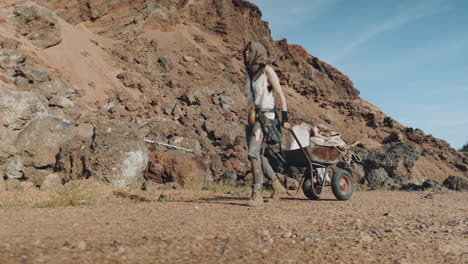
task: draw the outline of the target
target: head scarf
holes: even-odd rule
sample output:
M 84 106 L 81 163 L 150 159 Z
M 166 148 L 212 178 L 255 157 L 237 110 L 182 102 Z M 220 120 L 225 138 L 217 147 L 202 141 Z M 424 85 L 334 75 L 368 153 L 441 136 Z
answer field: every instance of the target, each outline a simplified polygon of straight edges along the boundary
M 244 49 L 244 62 L 248 73 L 251 80 L 255 80 L 259 77 L 266 65 L 268 60 L 268 54 L 266 49 L 261 43 L 257 42 L 248 42 Z M 248 61 L 245 55 L 245 54 L 248 49 L 249 55 Z

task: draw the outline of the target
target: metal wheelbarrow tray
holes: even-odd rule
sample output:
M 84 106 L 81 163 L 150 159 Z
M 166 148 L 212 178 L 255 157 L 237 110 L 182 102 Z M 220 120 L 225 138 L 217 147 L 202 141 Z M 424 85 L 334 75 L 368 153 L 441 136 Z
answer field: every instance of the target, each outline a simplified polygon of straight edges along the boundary
M 354 191 L 354 183 L 350 171 L 336 168 L 336 164 L 342 161 L 342 152 L 336 147 L 321 146 L 310 143 L 311 145 L 304 147 L 303 148 L 293 130 L 288 130 L 291 132 L 299 146 L 299 149 L 291 150 L 283 150 L 282 155 L 287 166 L 307 168 L 302 179 L 301 184 L 304 193 L 310 200 L 317 200 L 319 199 L 326 182 L 326 176 L 330 170 L 332 171 L 331 180 L 331 184 L 332 192 L 338 200 L 346 200 L 350 199 Z

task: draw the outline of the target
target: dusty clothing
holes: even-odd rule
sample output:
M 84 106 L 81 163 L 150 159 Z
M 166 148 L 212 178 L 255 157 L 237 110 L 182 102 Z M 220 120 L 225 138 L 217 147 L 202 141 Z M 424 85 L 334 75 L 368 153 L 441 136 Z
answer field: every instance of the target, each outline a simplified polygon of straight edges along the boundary
M 268 62 L 268 54 L 263 45 L 257 42 L 249 42 L 246 46 L 244 52 L 244 60 L 247 71 L 246 82 L 246 92 L 249 104 L 249 108 L 255 108 L 257 111 L 257 117 L 260 112 L 266 118 L 271 119 L 275 119 L 275 103 L 273 91 L 269 84 L 267 76 L 265 73 L 266 65 Z M 254 124 L 246 126 L 246 135 L 248 147 L 248 155 L 252 164 L 253 184 L 253 193 L 259 193 L 262 188 L 264 174 L 269 180 L 273 181 L 277 179 L 276 175 L 266 158 L 262 154 L 262 149 L 264 145 L 264 132 L 261 123 L 257 118 Z
M 265 74 L 266 73 L 262 73 L 255 81 L 251 82 L 250 78 L 247 74 L 246 79 L 246 92 L 248 99 L 249 106 L 255 106 L 256 109 L 261 109 L 266 110 L 270 109 L 271 111 L 265 113 L 265 116 L 271 119 L 275 119 L 275 101 L 274 94 L 272 90 L 269 86 L 267 78 Z
M 254 177 L 254 184 L 263 184 L 263 173 L 269 180 L 273 181 L 277 179 L 276 175 L 269 163 L 268 159 L 263 156 L 261 152 L 262 152 L 263 144 L 265 144 L 263 141 L 264 135 L 259 120 L 253 125 L 249 125 L 246 129 L 246 133 L 248 148 L 248 156 L 252 163 L 261 162 L 261 166 L 262 170 L 258 173 L 256 173 L 257 177 Z

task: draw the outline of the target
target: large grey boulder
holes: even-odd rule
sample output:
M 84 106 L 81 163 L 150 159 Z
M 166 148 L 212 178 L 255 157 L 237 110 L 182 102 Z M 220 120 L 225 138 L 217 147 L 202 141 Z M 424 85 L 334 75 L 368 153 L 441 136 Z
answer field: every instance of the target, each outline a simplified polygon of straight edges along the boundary
M 69 140 L 73 135 L 73 125 L 66 121 L 54 116 L 48 115 L 43 115 L 33 120 L 20 132 L 16 141 L 16 146 L 22 156 L 24 165 L 27 166 L 32 166 L 39 169 L 50 167 L 56 164 L 56 157 L 60 150 L 60 146 Z
M 90 172 L 92 177 L 102 181 L 110 183 L 118 188 L 141 189 L 144 181 L 144 174 L 148 161 L 148 155 L 145 143 L 138 126 L 123 120 L 115 120 L 97 124 L 94 131 L 93 140 L 91 147 L 91 152 L 86 159 L 86 169 Z
M 421 154 L 405 143 L 398 142 L 396 143 L 391 143 L 387 146 L 385 148 L 373 150 L 369 152 L 362 162 L 364 168 L 366 180 L 371 188 L 376 188 L 387 185 L 392 182 L 399 184 L 411 179 L 412 169 L 417 161 L 418 161 Z M 391 180 L 384 180 L 388 177 Z
M 32 2 L 25 2 L 16 6 L 13 11 L 13 18 L 19 32 L 19 33 L 27 38 L 36 46 L 43 49 L 57 45 L 62 41 L 61 33 L 57 18 L 57 17 L 47 9 Z
M 7 127 L 12 130 L 17 130 L 21 129 L 24 125 L 39 114 L 44 112 L 45 108 L 38 97 L 33 92 L 25 91 L 16 91 L 7 89 L 0 87 L 0 125 Z

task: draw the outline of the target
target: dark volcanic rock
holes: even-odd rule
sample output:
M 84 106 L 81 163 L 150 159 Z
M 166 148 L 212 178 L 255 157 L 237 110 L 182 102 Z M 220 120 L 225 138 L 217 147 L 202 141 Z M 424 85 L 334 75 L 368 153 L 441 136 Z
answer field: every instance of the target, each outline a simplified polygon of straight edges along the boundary
M 371 170 L 366 174 L 365 178 L 367 182 L 369 187 L 372 189 L 376 189 L 380 187 L 388 186 L 393 184 L 393 181 L 389 176 L 384 168 L 380 167 L 380 168 Z
M 468 191 L 468 179 L 462 177 L 450 176 L 448 178 L 444 180 L 443 185 L 449 189 L 457 191 Z
M 408 145 L 404 143 L 398 143 L 391 143 L 386 149 L 375 150 L 370 152 L 363 161 L 364 169 L 366 173 L 366 177 L 367 179 L 370 175 L 372 179 L 380 179 L 375 181 L 371 180 L 373 188 L 377 187 L 375 183 L 385 183 L 381 181 L 384 177 L 381 170 L 379 174 L 375 170 L 384 169 L 388 176 L 390 178 L 397 183 L 401 183 L 411 178 L 411 170 L 421 155 Z
M 410 191 L 423 191 L 430 190 L 439 191 L 443 189 L 445 187 L 438 183 L 428 179 L 429 180 L 425 180 L 421 185 L 419 185 L 412 183 L 403 184 L 399 189 L 401 190 Z

